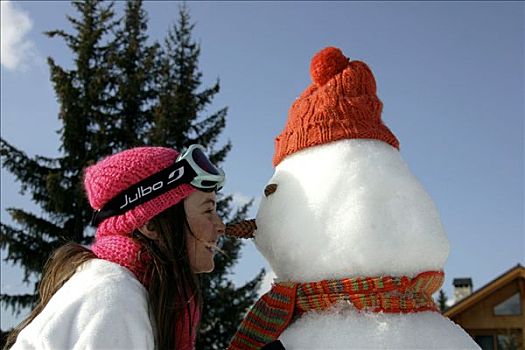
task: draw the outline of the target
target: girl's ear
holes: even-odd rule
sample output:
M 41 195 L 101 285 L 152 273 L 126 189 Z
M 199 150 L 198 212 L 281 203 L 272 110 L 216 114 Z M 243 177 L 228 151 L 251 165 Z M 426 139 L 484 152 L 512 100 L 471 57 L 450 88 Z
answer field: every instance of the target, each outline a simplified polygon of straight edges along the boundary
M 152 240 L 157 240 L 159 239 L 159 235 L 157 231 L 155 229 L 154 224 L 150 221 L 148 221 L 148 222 L 138 229 L 144 236 Z

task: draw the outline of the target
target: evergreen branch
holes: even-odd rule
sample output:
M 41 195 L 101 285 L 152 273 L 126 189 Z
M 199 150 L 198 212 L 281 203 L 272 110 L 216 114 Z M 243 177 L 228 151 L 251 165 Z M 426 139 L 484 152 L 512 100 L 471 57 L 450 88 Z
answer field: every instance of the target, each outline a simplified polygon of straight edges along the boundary
M 217 206 L 216 209 L 218 213 L 219 217 L 221 217 L 223 221 L 227 221 L 227 223 L 230 223 L 231 221 L 230 217 L 232 209 L 231 207 L 231 203 L 233 199 L 232 195 L 230 195 L 223 197 L 223 196 L 220 192 L 219 194 L 220 198 L 217 202 Z
M 78 39 L 74 36 L 65 32 L 66 31 L 60 30 L 55 30 L 51 31 L 45 31 L 43 34 L 51 38 L 53 38 L 56 36 L 63 38 L 67 45 L 72 49 L 78 47 L 79 43 Z M 71 21 L 69 17 L 67 18 Z
M 239 208 L 237 209 L 236 213 L 232 219 L 231 218 L 230 223 L 236 223 L 241 221 L 245 219 L 249 209 L 253 204 L 254 200 L 252 197 L 249 202 L 243 205 Z
M 222 287 L 210 285 L 212 291 L 205 300 L 203 314 L 207 315 L 200 327 L 197 348 L 216 349 L 226 349 L 232 336 L 248 310 L 253 304 L 258 295 L 258 290 L 265 273 L 263 268 L 254 279 L 246 283 L 243 287 L 236 289 L 232 283 L 228 282 Z
M 240 256 L 240 249 L 244 243 L 241 240 L 234 238 L 226 236 L 221 236 L 220 240 L 218 245 L 221 250 L 225 251 L 227 255 L 223 255 L 219 254 L 215 257 L 215 270 L 218 272 L 230 273 L 233 267 L 237 261 Z
M 50 222 L 31 213 L 26 212 L 22 209 L 10 208 L 5 209 L 11 216 L 13 220 L 21 225 L 26 228 L 29 233 L 37 237 L 43 238 L 47 238 L 64 239 L 63 230 L 62 228 Z
M 108 3 L 108 6 L 104 8 L 100 7 L 98 9 L 98 13 L 95 17 L 96 22 L 96 27 L 104 28 L 104 33 L 111 29 L 115 26 L 119 24 L 118 19 L 117 21 L 109 22 L 114 17 L 114 13 L 113 9 L 114 5 L 114 2 L 98 2 L 101 3 Z
M 9 306 L 11 310 L 16 316 L 19 316 L 22 310 L 28 308 L 32 308 L 35 304 L 37 300 L 38 296 L 35 294 L 10 295 L 6 294 L 0 294 L 0 301 L 5 307 L 3 308 L 7 310 Z
M 194 122 L 191 127 L 193 132 L 194 132 L 198 135 L 205 132 L 209 129 L 214 128 L 219 120 L 225 120 L 227 113 L 228 109 L 229 108 L 225 107 L 208 117 L 200 121 Z
M 58 169 L 60 166 L 60 158 L 53 158 L 37 155 L 35 155 L 35 161 L 39 164 L 48 168 L 53 169 Z
M 210 88 L 208 88 L 201 92 L 197 94 L 196 95 L 196 108 L 198 112 L 203 111 L 206 106 L 211 103 L 213 98 L 220 90 L 220 82 L 218 78 L 215 84 L 215 85 Z
M 231 141 L 228 141 L 227 144 L 222 147 L 222 148 L 215 152 L 210 155 L 210 161 L 214 164 L 221 164 L 231 149 L 232 147 Z
M 222 236 L 219 243 L 219 248 L 226 252 L 228 255 L 217 255 L 215 259 L 215 270 L 220 274 L 225 273 L 229 273 L 239 258 L 240 253 L 240 249 L 243 245 L 243 241 L 230 237 Z M 228 220 L 228 223 L 235 223 L 244 220 L 249 209 L 253 203 L 253 199 L 241 207 L 236 209 L 235 213 L 231 218 L 231 202 L 233 198 L 232 195 L 226 197 L 217 202 L 217 210 L 220 216 Z
M 24 275 L 23 282 L 29 283 L 29 276 L 33 274 L 39 277 L 42 271 L 44 264 L 51 252 L 64 242 L 57 241 L 49 242 L 40 237 L 36 237 L 2 223 L 0 223 L 1 232 L 0 239 L 0 248 L 7 250 L 7 255 L 3 260 L 12 262 L 14 264 L 20 264 L 24 270 Z
M 45 187 L 45 176 L 51 171 L 55 169 L 45 166 L 30 158 L 23 152 L 11 145 L 1 137 L 0 140 L 0 155 L 3 161 L 3 166 L 17 178 L 17 180 L 21 182 L 21 193 L 24 194 L 28 187 L 36 191 Z M 46 195 L 41 197 L 46 198 Z
M 194 138 L 195 143 L 206 145 L 210 148 L 215 144 L 218 137 L 221 133 L 226 124 L 224 115 L 219 115 L 208 128 Z

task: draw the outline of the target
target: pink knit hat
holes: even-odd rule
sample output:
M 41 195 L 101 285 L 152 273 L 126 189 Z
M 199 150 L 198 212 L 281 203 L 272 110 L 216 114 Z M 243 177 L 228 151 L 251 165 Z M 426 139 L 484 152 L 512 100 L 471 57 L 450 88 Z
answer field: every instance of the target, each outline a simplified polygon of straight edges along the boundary
M 144 284 L 144 272 L 149 259 L 146 255 L 140 262 L 138 259 L 140 247 L 130 236 L 134 230 L 141 227 L 158 214 L 181 201 L 193 192 L 195 188 L 188 184 L 182 184 L 166 192 L 119 215 L 109 217 L 102 221 L 97 229 L 95 243 L 92 247 L 93 252 L 100 258 L 115 262 L 130 269 Z M 112 199 L 120 193 L 144 179 L 174 164 L 179 154 L 173 149 L 161 147 L 137 147 L 112 155 L 85 169 L 84 184 L 91 207 L 96 210 L 100 210 Z
M 114 197 L 131 186 L 173 164 L 179 154 L 173 149 L 161 147 L 139 147 L 126 150 L 108 157 L 96 164 L 87 168 L 85 172 L 84 182 L 89 201 L 93 209 L 99 210 Z M 116 235 L 129 235 L 133 230 L 142 226 L 153 217 L 182 200 L 195 190 L 190 184 L 183 184 L 120 215 L 108 218 L 101 222 L 97 231 L 97 236 Z

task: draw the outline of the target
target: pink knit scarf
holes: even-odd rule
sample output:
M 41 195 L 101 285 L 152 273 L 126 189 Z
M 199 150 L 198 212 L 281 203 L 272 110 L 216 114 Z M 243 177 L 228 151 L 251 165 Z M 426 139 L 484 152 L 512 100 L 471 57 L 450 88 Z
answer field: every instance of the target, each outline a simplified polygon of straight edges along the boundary
M 151 258 L 145 249 L 141 247 L 141 245 L 130 237 L 121 235 L 113 235 L 109 236 L 97 236 L 95 243 L 92 245 L 91 249 L 97 257 L 120 265 L 131 271 L 140 282 L 148 289 L 149 277 L 147 274 L 148 267 L 151 261 Z

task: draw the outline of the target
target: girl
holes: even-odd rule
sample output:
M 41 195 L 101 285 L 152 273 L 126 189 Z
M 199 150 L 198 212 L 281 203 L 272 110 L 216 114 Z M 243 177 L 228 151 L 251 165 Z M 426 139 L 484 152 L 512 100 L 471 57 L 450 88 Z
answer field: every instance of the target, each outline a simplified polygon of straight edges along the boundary
M 216 192 L 224 183 L 224 173 L 213 165 L 204 154 L 202 146 L 192 144 L 182 156 L 173 149 L 158 147 L 138 147 L 115 154 L 86 169 L 84 183 L 89 201 L 94 210 L 93 224 L 97 227 L 95 242 L 90 249 L 71 243 L 56 250 L 47 263 L 39 289 L 39 302 L 29 316 L 10 334 L 5 349 L 193 349 L 202 307 L 202 301 L 196 274 L 213 271 L 217 239 L 224 233 L 225 227 L 216 211 Z

